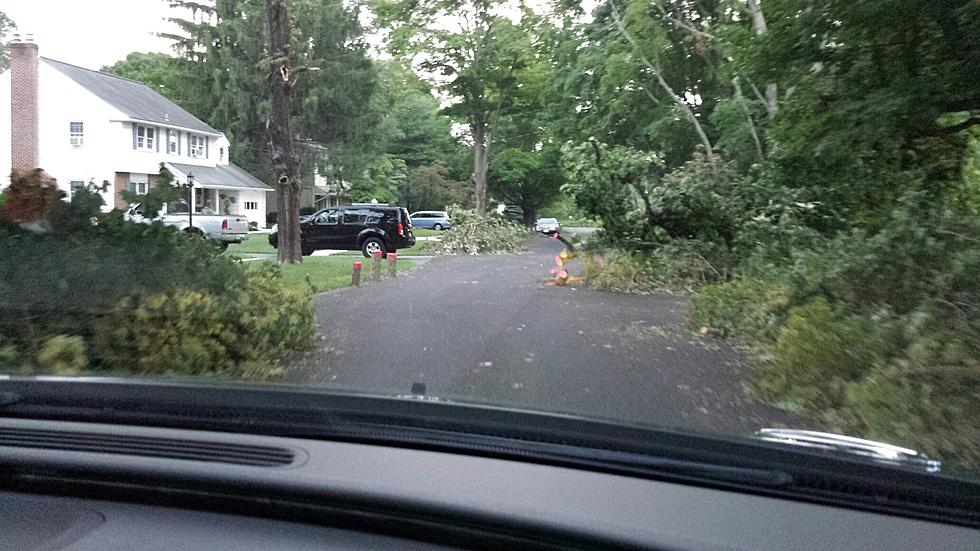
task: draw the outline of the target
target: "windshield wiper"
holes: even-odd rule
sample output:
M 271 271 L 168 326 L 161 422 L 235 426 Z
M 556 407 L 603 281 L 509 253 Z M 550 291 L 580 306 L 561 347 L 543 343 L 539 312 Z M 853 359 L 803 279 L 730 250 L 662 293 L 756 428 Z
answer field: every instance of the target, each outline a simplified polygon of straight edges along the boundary
M 803 430 L 764 428 L 755 433 L 756 437 L 762 440 L 821 450 L 850 454 L 901 467 L 906 467 L 931 473 L 938 473 L 941 468 L 941 462 L 930 458 L 918 451 L 876 441 L 823 432 Z

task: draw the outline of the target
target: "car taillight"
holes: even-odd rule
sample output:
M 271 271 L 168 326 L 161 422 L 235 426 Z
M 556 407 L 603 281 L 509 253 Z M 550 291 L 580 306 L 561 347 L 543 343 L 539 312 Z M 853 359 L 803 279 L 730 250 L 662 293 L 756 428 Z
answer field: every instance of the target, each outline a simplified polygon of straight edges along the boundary
M 404 236 L 404 227 L 402 223 L 399 223 L 398 226 L 398 232 L 400 236 Z
M 221 228 L 223 231 L 227 231 L 229 228 L 228 220 L 227 219 L 223 219 L 222 223 Z

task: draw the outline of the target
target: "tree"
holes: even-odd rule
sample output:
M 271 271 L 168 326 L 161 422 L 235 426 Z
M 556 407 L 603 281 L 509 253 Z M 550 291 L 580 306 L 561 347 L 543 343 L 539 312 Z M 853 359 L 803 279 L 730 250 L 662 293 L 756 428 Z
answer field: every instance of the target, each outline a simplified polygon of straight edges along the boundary
M 293 136 L 290 129 L 292 91 L 304 67 L 295 67 L 290 60 L 290 24 L 286 0 L 267 0 L 270 47 L 270 71 L 267 77 L 271 103 L 271 111 L 269 121 L 269 145 L 273 171 L 276 176 L 276 189 L 279 207 L 278 258 L 280 263 L 302 263 L 299 220 L 299 200 L 301 185 L 300 158 L 294 151 Z
M 505 0 L 380 0 L 373 5 L 380 22 L 392 27 L 389 44 L 393 52 L 416 59 L 420 68 L 431 76 L 437 87 L 455 102 L 445 110 L 467 124 L 472 151 L 475 210 L 482 217 L 486 210 L 487 175 L 492 134 L 501 114 L 506 111 L 516 87 L 515 73 L 521 68 L 530 50 L 528 39 L 512 21 L 498 14 L 506 4 Z
M 172 40 L 176 50 L 189 69 L 186 85 L 190 95 L 181 105 L 228 135 L 231 145 L 230 157 L 244 168 L 266 180 L 274 179 L 268 148 L 268 123 L 272 107 L 268 96 L 269 32 L 266 0 L 165 0 L 190 12 L 190 17 L 172 19 L 181 32 L 162 35 Z M 369 108 L 376 81 L 376 72 L 368 55 L 356 5 L 337 0 L 290 0 L 289 5 L 290 48 L 293 63 L 298 67 L 309 67 L 293 86 L 290 117 L 299 155 L 305 161 L 301 169 L 308 177 L 322 151 L 359 151 L 372 135 L 379 114 Z
M 9 35 L 17 28 L 16 25 L 4 12 L 0 11 L 0 72 L 4 71 L 9 68 L 9 53 L 7 47 L 7 43 L 9 39 Z
M 490 188 L 495 197 L 499 198 L 510 204 L 521 206 L 523 212 L 523 223 L 528 226 L 534 225 L 539 209 L 549 204 L 559 197 L 562 180 L 559 166 L 560 152 L 555 146 L 539 152 L 530 152 L 514 148 L 502 149 L 495 158 L 490 173 Z

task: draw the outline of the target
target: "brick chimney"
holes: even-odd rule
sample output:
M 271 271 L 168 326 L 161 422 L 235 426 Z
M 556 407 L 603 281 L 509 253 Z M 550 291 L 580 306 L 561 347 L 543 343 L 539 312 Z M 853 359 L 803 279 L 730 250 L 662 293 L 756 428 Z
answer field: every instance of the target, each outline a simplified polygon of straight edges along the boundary
M 10 56 L 11 86 L 11 169 L 21 171 L 32 170 L 38 166 L 38 144 L 39 138 L 38 115 L 38 48 L 31 35 L 15 35 L 8 45 Z

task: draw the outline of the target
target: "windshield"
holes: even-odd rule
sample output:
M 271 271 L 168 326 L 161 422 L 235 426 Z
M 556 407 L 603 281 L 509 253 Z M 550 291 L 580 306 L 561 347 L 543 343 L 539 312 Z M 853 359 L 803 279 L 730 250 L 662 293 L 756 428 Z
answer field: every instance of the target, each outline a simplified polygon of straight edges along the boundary
M 156 0 L 127 3 L 91 0 L 82 9 L 51 0 L 2 3 L 0 27 L 0 152 L 0 374 L 16 376 L 105 377 L 286 385 L 322 392 L 487 405 L 852 455 L 927 456 L 938 476 L 973 477 L 980 467 L 980 5 L 977 1 L 832 0 L 605 0 L 584 2 L 287 0 L 276 10 L 290 24 L 270 26 L 267 2 Z

